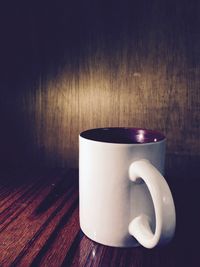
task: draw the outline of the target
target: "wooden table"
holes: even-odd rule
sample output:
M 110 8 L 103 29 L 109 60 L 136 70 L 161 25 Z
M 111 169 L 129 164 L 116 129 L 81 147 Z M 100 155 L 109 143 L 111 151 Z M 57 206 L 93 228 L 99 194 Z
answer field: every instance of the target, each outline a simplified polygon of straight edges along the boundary
M 150 266 L 155 267 L 186 266 L 191 267 L 196 266 L 200 266 L 199 259 L 199 244 L 194 241 L 199 242 L 198 236 L 200 225 L 198 215 L 200 208 L 199 202 L 200 198 L 200 183 L 196 176 L 194 178 L 182 176 L 173 180 L 173 176 L 169 177 L 169 183 L 175 198 L 177 217 L 177 227 L 175 237 L 171 243 L 164 247 L 156 248 L 149 250 L 141 247 L 135 248 L 114 248 L 100 245 L 92 241 L 85 236 L 80 229 L 79 223 L 78 190 L 78 170 L 70 170 L 64 173 L 57 171 L 53 171 L 49 173 L 40 172 L 40 175 L 31 173 L 27 173 L 22 175 L 1 174 L 0 185 L 0 266 L 84 266 L 132 266 L 139 267 Z

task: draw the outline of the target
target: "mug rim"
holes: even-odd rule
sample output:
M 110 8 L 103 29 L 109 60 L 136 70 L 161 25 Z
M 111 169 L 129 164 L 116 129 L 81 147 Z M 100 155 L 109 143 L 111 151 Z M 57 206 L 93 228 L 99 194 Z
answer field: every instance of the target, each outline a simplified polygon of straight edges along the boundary
M 155 130 L 145 128 L 135 127 L 101 127 L 97 128 L 91 128 L 83 131 L 78 135 L 82 138 L 91 141 L 101 143 L 113 144 L 136 145 L 141 145 L 154 144 L 162 142 L 166 140 L 166 137 L 162 132 Z M 98 134 L 103 131 L 117 131 L 122 133 L 123 132 L 129 133 L 129 135 L 130 141 L 124 141 L 123 138 L 121 139 L 115 136 L 112 136 L 102 137 L 102 132 L 100 138 Z

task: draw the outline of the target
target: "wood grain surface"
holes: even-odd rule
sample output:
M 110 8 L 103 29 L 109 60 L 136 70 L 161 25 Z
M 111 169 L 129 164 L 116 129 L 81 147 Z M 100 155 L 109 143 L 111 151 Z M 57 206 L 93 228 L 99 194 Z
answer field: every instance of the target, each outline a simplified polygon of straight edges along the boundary
M 141 127 L 162 130 L 168 138 L 168 153 L 182 155 L 200 155 L 199 129 L 200 75 L 200 6 L 199 1 L 191 0 L 161 1 L 157 0 L 145 1 L 119 1 L 62 1 L 54 2 L 21 1 L 12 4 L 12 9 L 9 3 L 2 5 L 0 12 L 1 37 L 0 86 L 1 93 L 0 102 L 0 165 L 5 166 L 21 166 L 34 164 L 52 166 L 78 166 L 78 134 L 83 130 L 95 127 L 120 126 Z
M 192 172 L 190 175 L 190 182 L 192 179 L 192 186 L 188 186 L 188 180 L 181 175 L 181 179 L 173 179 L 173 176 L 167 178 L 175 199 L 177 218 L 177 224 L 175 236 L 172 242 L 166 246 L 156 248 L 149 250 L 141 247 L 133 248 L 115 248 L 101 245 L 87 238 L 82 232 L 79 225 L 78 190 L 78 170 L 70 170 L 61 173 L 56 171 L 49 173 L 38 171 L 37 175 L 32 172 L 20 174 L 0 174 L 0 266 L 4 267 L 11 266 L 18 266 L 25 267 L 29 266 L 68 267 L 72 266 L 77 267 L 89 266 L 110 267 L 175 267 L 180 266 L 184 267 L 189 266 L 194 267 L 199 265 L 199 248 L 198 244 L 199 226 L 199 216 L 197 216 L 198 204 L 199 179 L 194 179 Z

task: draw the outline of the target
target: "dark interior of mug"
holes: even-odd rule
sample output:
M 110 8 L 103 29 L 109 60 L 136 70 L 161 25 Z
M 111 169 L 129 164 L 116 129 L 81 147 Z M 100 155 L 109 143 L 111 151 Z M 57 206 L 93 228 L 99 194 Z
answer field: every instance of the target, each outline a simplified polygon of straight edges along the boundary
M 161 133 L 157 131 L 145 129 L 137 128 L 128 128 L 116 127 L 113 127 L 109 128 L 102 128 L 90 129 L 85 131 L 80 134 L 81 137 L 91 140 L 103 142 L 115 143 L 136 144 L 148 143 L 161 141 L 165 139 L 165 136 Z

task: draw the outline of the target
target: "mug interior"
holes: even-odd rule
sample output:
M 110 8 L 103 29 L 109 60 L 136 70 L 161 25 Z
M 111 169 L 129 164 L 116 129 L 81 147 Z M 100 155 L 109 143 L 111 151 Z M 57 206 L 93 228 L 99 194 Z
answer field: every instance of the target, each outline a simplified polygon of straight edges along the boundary
M 114 143 L 129 144 L 136 144 L 153 143 L 161 141 L 165 139 L 165 135 L 157 131 L 147 129 L 137 128 L 130 128 L 116 127 L 112 127 L 110 128 L 102 128 L 90 129 L 85 131 L 80 134 L 81 137 L 91 140 L 102 142 Z

